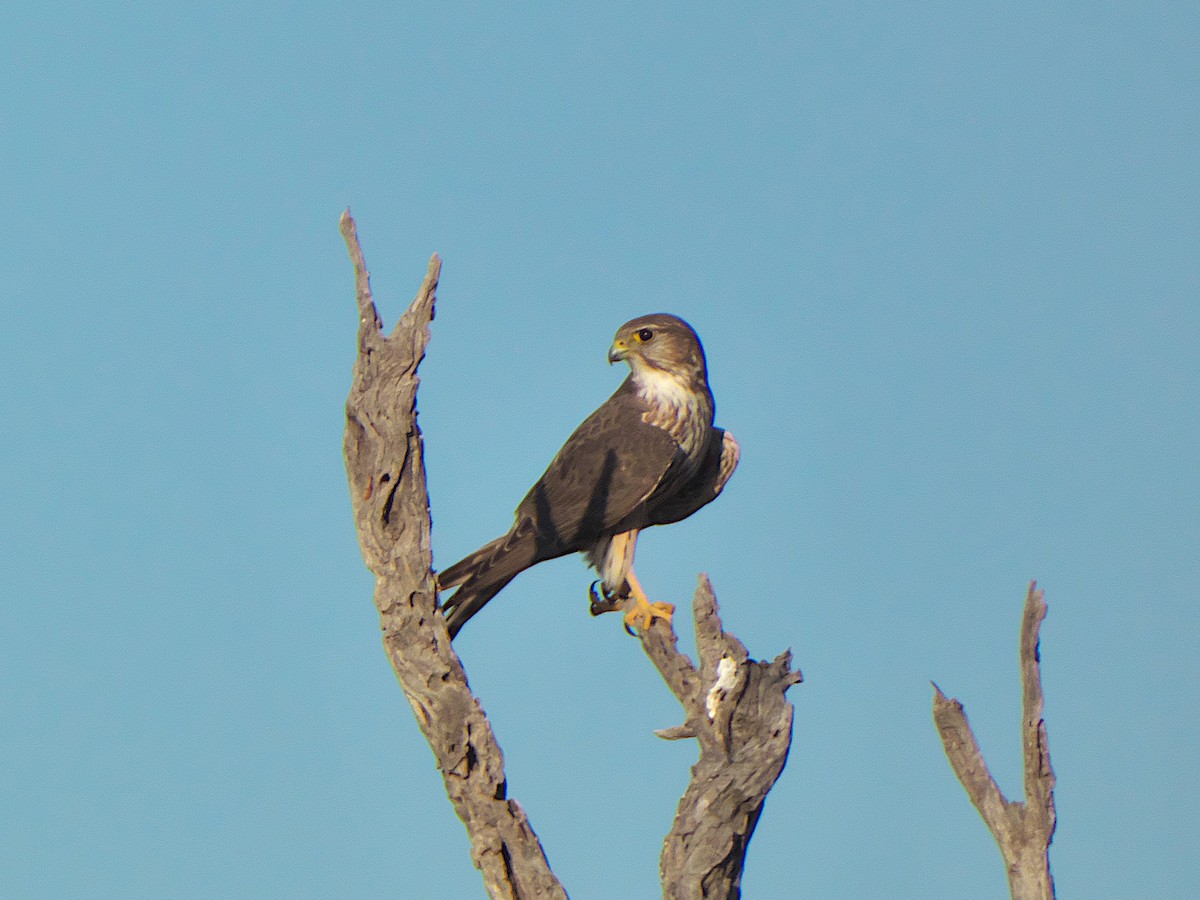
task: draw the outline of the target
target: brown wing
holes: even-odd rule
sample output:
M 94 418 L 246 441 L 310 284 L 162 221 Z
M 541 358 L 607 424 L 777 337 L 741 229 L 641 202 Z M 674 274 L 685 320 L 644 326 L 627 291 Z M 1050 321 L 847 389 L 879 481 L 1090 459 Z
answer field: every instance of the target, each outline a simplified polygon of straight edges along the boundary
M 459 589 L 442 604 L 451 636 L 455 636 L 465 623 L 520 572 L 536 563 L 590 548 L 619 524 L 625 529 L 646 524 L 646 499 L 678 473 L 683 454 L 668 433 L 641 420 L 647 406 L 626 382 L 573 433 L 517 509 L 514 528 L 439 574 L 440 590 Z
M 517 520 L 533 522 L 543 559 L 587 549 L 614 528 L 639 517 L 639 510 L 660 484 L 678 470 L 683 455 L 674 439 L 664 430 L 644 422 L 641 415 L 649 409 L 627 381 L 573 433 L 517 509 Z
M 668 492 L 658 493 L 649 499 L 646 512 L 647 524 L 654 525 L 670 524 L 685 519 L 716 498 L 723 489 L 738 464 L 741 449 L 731 433 L 713 426 L 710 431 L 705 453 L 699 466 L 691 477 Z

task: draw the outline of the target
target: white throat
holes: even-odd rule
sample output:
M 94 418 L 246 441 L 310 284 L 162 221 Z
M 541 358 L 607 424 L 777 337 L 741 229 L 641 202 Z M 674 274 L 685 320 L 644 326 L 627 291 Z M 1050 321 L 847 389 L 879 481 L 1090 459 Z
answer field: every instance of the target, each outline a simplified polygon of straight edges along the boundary
M 691 412 L 696 400 L 695 395 L 688 383 L 673 373 L 647 366 L 641 366 L 639 371 L 634 371 L 634 382 L 638 395 L 655 407 Z
M 643 365 L 634 370 L 633 381 L 636 392 L 651 408 L 642 414 L 643 421 L 669 432 L 693 465 L 699 462 L 713 418 L 713 408 L 707 391 L 698 393 L 687 379 L 670 372 Z

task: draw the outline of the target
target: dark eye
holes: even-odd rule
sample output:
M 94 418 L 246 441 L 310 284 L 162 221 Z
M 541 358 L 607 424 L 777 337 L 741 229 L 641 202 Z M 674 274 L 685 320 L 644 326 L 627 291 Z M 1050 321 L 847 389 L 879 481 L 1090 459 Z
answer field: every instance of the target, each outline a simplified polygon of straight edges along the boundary
M 654 336 L 654 331 L 648 328 L 643 328 L 637 333 L 638 337 L 641 342 L 649 342 Z

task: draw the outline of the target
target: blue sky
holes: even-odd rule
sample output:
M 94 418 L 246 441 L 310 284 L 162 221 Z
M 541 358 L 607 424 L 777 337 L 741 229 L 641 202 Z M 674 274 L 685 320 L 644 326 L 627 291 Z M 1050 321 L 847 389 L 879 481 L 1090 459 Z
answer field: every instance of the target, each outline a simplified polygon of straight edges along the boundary
M 1194 3 L 768 4 L 739 12 L 712 4 L 215 4 L 7 4 L 0 12 L 0 379 L 3 598 L 0 613 L 0 891 L 5 897 L 462 897 L 482 894 L 464 834 L 384 656 L 349 513 L 339 446 L 356 330 L 352 275 L 336 226 L 347 204 L 357 218 L 382 314 L 393 323 L 436 250 L 446 262 L 419 402 L 433 507 L 435 561 L 443 567 L 508 527 L 513 508 L 572 428 L 620 382 L 603 360 L 615 327 L 642 312 L 675 311 L 703 336 L 721 423 L 742 442 L 743 464 L 717 504 L 640 542 L 638 572 L 654 597 L 687 605 L 698 571 L 710 572 L 728 625 L 760 659 L 792 647 L 801 670 L 792 755 L 750 846 L 747 897 L 1006 898 L 1000 855 L 946 764 L 930 719 L 931 679 L 964 702 L 994 772 L 1011 798 L 1021 793 L 1016 637 L 1026 583 L 1037 577 L 1050 603 L 1041 646 L 1060 826 L 1050 857 L 1062 896 L 1188 898 L 1200 893 L 1198 778 L 1200 335 L 1200 11 Z M 654 897 L 658 853 L 696 751 L 651 734 L 680 720 L 679 708 L 616 619 L 587 617 L 583 563 L 566 558 L 526 572 L 465 629 L 456 645 L 507 755 L 509 780 L 573 898 Z

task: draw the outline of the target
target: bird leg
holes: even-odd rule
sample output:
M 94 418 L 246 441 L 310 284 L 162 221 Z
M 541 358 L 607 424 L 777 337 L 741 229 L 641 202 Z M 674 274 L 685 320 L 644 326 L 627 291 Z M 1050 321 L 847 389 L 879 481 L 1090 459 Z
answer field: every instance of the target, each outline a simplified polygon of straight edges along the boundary
M 598 568 L 602 576 L 601 580 L 593 583 L 589 588 L 590 612 L 596 615 L 621 609 L 625 610 L 625 630 L 631 634 L 635 625 L 643 630 L 648 629 L 655 618 L 664 619 L 669 625 L 675 608 L 668 603 L 652 603 L 646 595 L 633 569 L 633 560 L 639 531 L 635 529 L 612 536 L 597 555 Z M 620 585 L 612 591 L 608 585 Z M 598 584 L 603 598 L 596 591 Z
M 675 606 L 666 602 L 650 602 L 632 570 L 629 577 L 618 591 L 609 591 L 600 580 L 595 581 L 589 586 L 590 612 L 593 616 L 621 610 L 633 595 L 633 605 L 625 614 L 625 628 L 630 634 L 634 634 L 631 627 L 640 620 L 642 629 L 648 628 L 654 618 L 664 619 L 670 626 Z
M 635 625 L 644 631 L 648 629 L 654 619 L 663 619 L 670 629 L 675 606 L 664 602 L 651 602 L 646 595 L 631 565 L 627 574 L 625 585 L 626 593 L 632 597 L 633 605 L 625 611 L 624 622 L 626 631 L 633 635 L 632 626 Z

